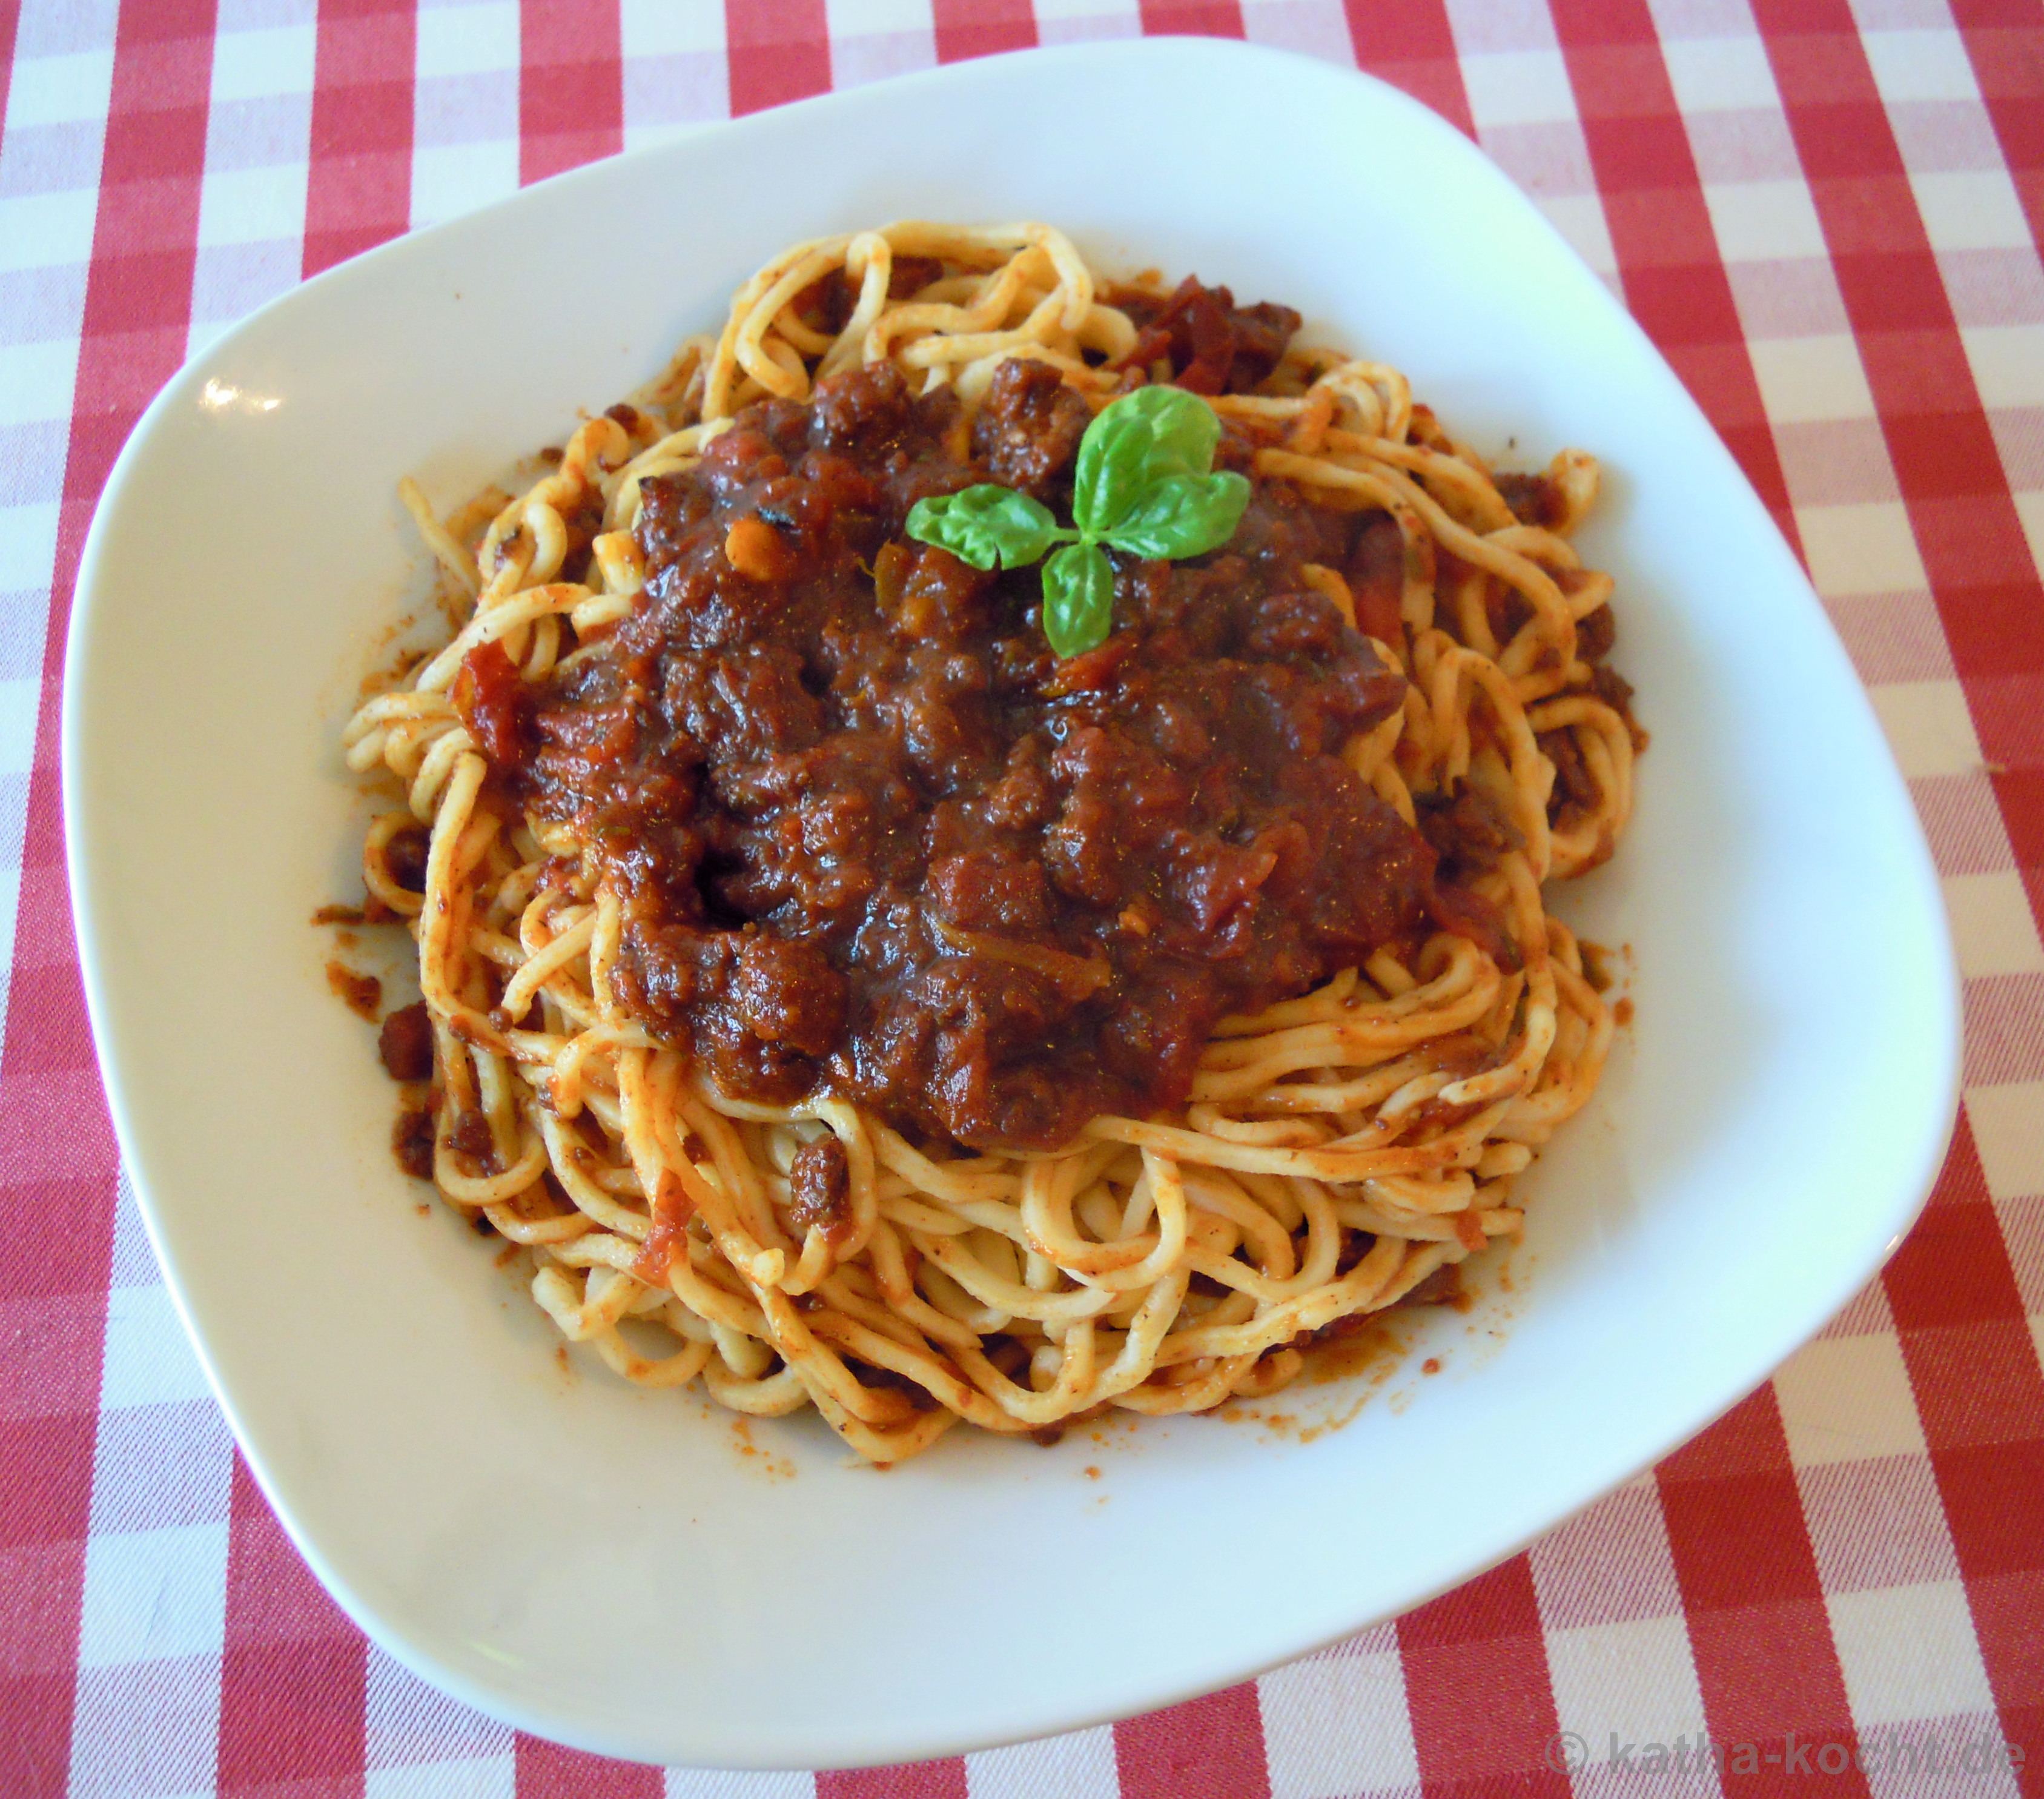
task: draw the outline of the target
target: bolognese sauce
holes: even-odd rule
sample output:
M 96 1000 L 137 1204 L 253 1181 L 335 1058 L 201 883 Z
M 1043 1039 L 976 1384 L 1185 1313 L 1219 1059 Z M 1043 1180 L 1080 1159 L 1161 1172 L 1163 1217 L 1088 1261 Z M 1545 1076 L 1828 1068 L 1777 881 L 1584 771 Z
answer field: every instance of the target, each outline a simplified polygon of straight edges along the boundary
M 770 399 L 747 406 L 691 469 L 646 480 L 636 533 L 647 586 L 632 613 L 541 682 L 522 681 L 494 643 L 471 652 L 454 698 L 506 798 L 574 831 L 624 902 L 619 997 L 658 1036 L 690 1047 L 726 1094 L 782 1105 L 822 1091 L 858 1101 L 903 1128 L 976 1147 L 1053 1148 L 1102 1113 L 1146 1117 L 1181 1104 L 1217 1021 L 1307 990 L 1335 971 L 1444 928 L 1512 955 L 1489 906 L 1460 884 L 1516 840 L 1473 791 L 1410 828 L 1343 760 L 1343 747 L 1402 705 L 1406 681 L 1302 571 L 1311 563 L 1347 572 L 1364 626 L 1395 629 L 1397 532 L 1384 515 L 1313 505 L 1289 482 L 1258 479 L 1235 537 L 1220 551 L 1180 563 L 1116 558 L 1113 633 L 1097 649 L 1060 662 L 1039 628 L 1039 573 L 982 571 L 903 533 L 914 502 L 993 480 L 1069 511 L 1073 460 L 1092 410 L 1051 367 L 1020 358 L 1003 364 L 970 417 L 948 388 L 920 396 L 885 362 L 826 379 L 807 405 Z M 1141 346 L 1212 391 L 1267 375 L 1297 318 L 1199 290 L 1143 320 Z M 1247 471 L 1256 440 L 1231 423 L 1218 463 Z

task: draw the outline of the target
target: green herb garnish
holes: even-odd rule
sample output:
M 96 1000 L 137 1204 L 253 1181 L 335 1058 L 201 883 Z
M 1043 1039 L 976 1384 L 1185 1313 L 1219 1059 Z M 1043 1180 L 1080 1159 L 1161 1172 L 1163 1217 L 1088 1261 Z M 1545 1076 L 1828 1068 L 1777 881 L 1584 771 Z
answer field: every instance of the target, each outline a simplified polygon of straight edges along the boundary
M 905 529 L 911 538 L 944 548 L 980 570 L 1028 567 L 1057 545 L 1043 569 L 1043 631 L 1056 655 L 1064 659 L 1099 646 L 1111 631 L 1113 574 L 1102 546 L 1145 559 L 1178 559 L 1203 554 L 1226 543 L 1236 530 L 1250 494 L 1249 483 L 1240 474 L 1211 470 L 1221 426 L 1215 411 L 1200 398 L 1178 387 L 1151 385 L 1112 402 L 1092 421 L 1081 441 L 1074 475 L 1074 527 L 1061 527 L 1050 509 L 1026 494 L 993 484 L 975 485 L 953 495 L 919 501 L 909 513 Z

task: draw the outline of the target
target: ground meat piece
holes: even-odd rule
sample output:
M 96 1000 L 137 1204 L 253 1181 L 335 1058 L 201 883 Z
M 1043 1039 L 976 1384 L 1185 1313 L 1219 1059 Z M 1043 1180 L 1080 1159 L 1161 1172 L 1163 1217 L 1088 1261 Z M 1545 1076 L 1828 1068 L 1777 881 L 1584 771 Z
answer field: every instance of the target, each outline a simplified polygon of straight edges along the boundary
M 393 1129 L 392 1147 L 397 1162 L 407 1175 L 427 1181 L 433 1177 L 435 1128 L 433 1115 L 430 1109 L 409 1108 L 400 1112 Z
M 1158 359 L 1169 359 L 1174 382 L 1193 392 L 1211 394 L 1250 392 L 1274 371 L 1301 324 L 1301 316 L 1291 309 L 1267 302 L 1239 309 L 1228 287 L 1207 288 L 1194 277 L 1188 277 L 1159 309 L 1151 297 L 1118 293 L 1115 298 L 1141 326 L 1136 344 L 1120 365 L 1147 371 Z
M 1595 808 L 1600 799 L 1600 789 L 1578 747 L 1573 730 L 1565 728 L 1540 733 L 1537 740 L 1540 750 L 1555 766 L 1556 778 L 1550 802 L 1550 817 L 1557 828 L 1566 829 L 1584 813 Z
M 1049 921 L 1048 887 L 1040 860 L 1005 855 L 989 849 L 943 857 L 930 863 L 926 880 L 936 909 L 952 924 L 966 930 L 997 932 L 1009 930 L 1040 937 L 1047 932 Z
M 1462 1305 L 1465 1290 L 1462 1286 L 1459 1265 L 1450 1263 L 1435 1270 L 1412 1289 L 1404 1302 L 1412 1305 Z
M 1550 478 L 1544 473 L 1504 473 L 1493 477 L 1494 485 L 1516 518 L 1523 524 L 1551 529 L 1562 520 L 1563 509 L 1561 495 Z
M 911 255 L 896 255 L 893 259 L 889 273 L 889 298 L 896 300 L 908 299 L 940 278 L 943 273 L 943 263 L 936 258 Z
M 842 266 L 833 267 L 795 296 L 792 309 L 811 328 L 832 336 L 838 334 L 849 320 L 856 303 L 857 290 Z
M 1403 533 L 1395 519 L 1386 511 L 1366 514 L 1348 563 L 1347 579 L 1355 609 L 1358 628 L 1367 636 L 1402 650 L 1404 636 L 1401 611 L 1404 584 L 1405 544 Z
M 795 297 L 793 311 L 813 329 L 833 336 L 842 332 L 856 309 L 859 286 L 841 265 L 831 269 Z M 889 272 L 888 297 L 894 301 L 909 298 L 942 276 L 943 265 L 937 259 L 913 256 L 895 256 Z
M 1032 360 L 1013 359 L 1001 364 L 993 376 L 973 429 L 973 450 L 987 464 L 994 482 L 1043 497 L 1052 479 L 1070 467 L 1093 415 L 1083 398 L 1064 384 L 1054 367 Z
M 1106 691 L 1115 685 L 1117 673 L 1131 653 L 1132 646 L 1127 635 L 1116 635 L 1093 649 L 1061 659 L 1043 685 L 1047 694 L 1057 698 L 1083 693 Z
M 425 890 L 427 868 L 430 850 L 430 837 L 423 825 L 409 825 L 394 831 L 386 844 L 386 861 L 392 878 L 407 891 L 422 894 Z
M 939 1402 L 919 1382 L 893 1370 L 851 1359 L 850 1363 L 863 1387 L 898 1393 L 914 1413 L 926 1413 L 936 1409 Z
M 1608 655 L 1616 640 L 1616 622 L 1612 607 L 1606 603 L 1577 621 L 1577 652 L 1581 660 L 1596 663 Z
M 1359 1264 L 1375 1246 L 1376 1238 L 1367 1233 L 1358 1231 L 1350 1234 L 1341 1247 L 1337 1256 L 1336 1273 L 1344 1274 Z M 1363 1320 L 1358 1318 L 1339 1320 L 1316 1334 L 1323 1338 L 1347 1334 Z
M 564 582 L 582 582 L 586 578 L 591 563 L 593 541 L 603 529 L 605 503 L 601 493 L 593 486 L 582 491 L 574 505 L 559 509 L 566 536 L 562 562 L 556 579 Z M 636 420 L 639 415 L 630 408 L 624 408 Z
M 1591 690 L 1599 699 L 1631 721 L 1631 704 L 1635 691 L 1631 683 L 1608 667 L 1600 666 L 1592 671 Z
M 1486 575 L 1477 577 L 1482 583 L 1485 609 L 1492 633 L 1500 647 L 1510 644 L 1533 616 L 1532 608 L 1522 594 L 1493 578 Z
M 1420 830 L 1441 855 L 1443 875 L 1465 881 L 1494 867 L 1504 855 L 1524 846 L 1520 832 L 1485 791 L 1466 784 L 1450 799 L 1420 802 L 1418 819 Z
M 448 1135 L 449 1147 L 473 1160 L 486 1174 L 494 1174 L 503 1171 L 488 1117 L 482 1112 L 472 1111 L 460 1113 Z
M 1590 686 L 1593 694 L 1617 713 L 1626 725 L 1635 755 L 1643 753 L 1648 744 L 1648 735 L 1633 715 L 1631 706 L 1635 690 L 1631 684 L 1606 664 L 1600 663 L 1593 667 Z
M 811 439 L 817 446 L 840 450 L 882 444 L 901 428 L 911 414 L 911 397 L 906 381 L 890 361 L 860 367 L 825 379 L 816 385 L 810 427 Z
M 1236 336 L 1227 390 L 1231 393 L 1246 392 L 1257 386 L 1274 371 L 1302 323 L 1301 314 L 1289 308 L 1269 302 L 1259 302 L 1251 307 L 1233 309 L 1230 320 Z
M 854 1223 L 850 1201 L 848 1159 L 841 1143 L 834 1135 L 827 1135 L 797 1151 L 790 1169 L 790 1221 L 798 1232 L 820 1228 L 826 1241 L 836 1244 L 850 1237 Z
M 1426 898 L 1428 917 L 1435 928 L 1471 941 L 1508 973 L 1522 967 L 1521 954 L 1496 906 L 1470 889 L 1447 881 L 1437 883 Z
M 392 1011 L 383 1021 L 379 1032 L 378 1051 L 385 1068 L 393 1079 L 404 1083 L 428 1079 L 433 1069 L 433 1036 L 427 1005 L 421 1001 Z
M 995 580 L 992 571 L 978 569 L 940 547 L 912 542 L 905 545 L 891 544 L 881 554 L 888 559 L 892 594 L 882 595 L 883 603 L 890 603 L 898 628 L 919 639 L 948 642 L 989 621 L 990 590 Z
M 1265 660 L 1294 656 L 1327 657 L 1340 650 L 1346 629 L 1345 621 L 1333 602 L 1319 591 L 1308 590 L 1268 595 L 1259 602 L 1241 640 L 1244 653 Z
M 808 1055 L 822 1055 L 833 1046 L 844 1018 L 844 982 L 820 949 L 811 944 L 753 933 L 740 936 L 731 990 L 739 1016 L 759 1040 Z

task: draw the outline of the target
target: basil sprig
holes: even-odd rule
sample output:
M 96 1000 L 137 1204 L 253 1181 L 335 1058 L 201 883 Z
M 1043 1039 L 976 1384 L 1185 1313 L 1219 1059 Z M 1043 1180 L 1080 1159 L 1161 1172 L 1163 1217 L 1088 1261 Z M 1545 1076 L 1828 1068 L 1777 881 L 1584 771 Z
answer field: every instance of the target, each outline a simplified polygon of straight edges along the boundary
M 1074 474 L 1073 528 L 1061 527 L 1049 509 L 1026 494 L 993 484 L 975 485 L 953 495 L 921 500 L 910 510 L 905 527 L 909 537 L 944 548 L 981 570 L 1028 567 L 1058 544 L 1043 567 L 1043 628 L 1055 654 L 1064 659 L 1099 646 L 1111 631 L 1114 574 L 1103 547 L 1144 559 L 1181 559 L 1214 550 L 1234 536 L 1249 497 L 1249 483 L 1240 474 L 1211 469 L 1221 426 L 1214 410 L 1197 396 L 1171 386 L 1139 387 L 1108 406 L 1092 421 L 1081 441 Z

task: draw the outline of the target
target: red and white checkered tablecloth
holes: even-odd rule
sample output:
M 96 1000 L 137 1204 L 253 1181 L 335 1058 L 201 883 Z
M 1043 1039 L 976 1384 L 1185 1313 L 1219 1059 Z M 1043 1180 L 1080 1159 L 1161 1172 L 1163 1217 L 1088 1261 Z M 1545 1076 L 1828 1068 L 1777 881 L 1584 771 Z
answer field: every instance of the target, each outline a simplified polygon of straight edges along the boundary
M 1550 1794 L 2044 1795 L 2044 14 L 2036 0 L 0 0 L 0 1799 L 669 1794 L 674 1799 L 970 1795 L 971 1799 Z M 251 308 L 344 256 L 572 165 L 693 125 L 947 59 L 1143 29 L 1239 34 L 1372 69 L 1470 131 L 1610 281 L 1684 375 L 1805 558 L 1908 774 L 1942 875 L 1965 980 L 1965 1111 L 1931 1210 L 1885 1273 L 1765 1389 L 1669 1460 L 1489 1575 L 1324 1655 L 1167 1713 L 965 1759 L 870 1773 L 741 1776 L 607 1763 L 518 1735 L 437 1696 L 369 1647 L 313 1582 L 240 1464 L 167 1304 L 120 1170 L 87 1037 L 63 873 L 56 731 L 64 627 L 85 528 L 116 451 L 151 395 L 188 354 Z

